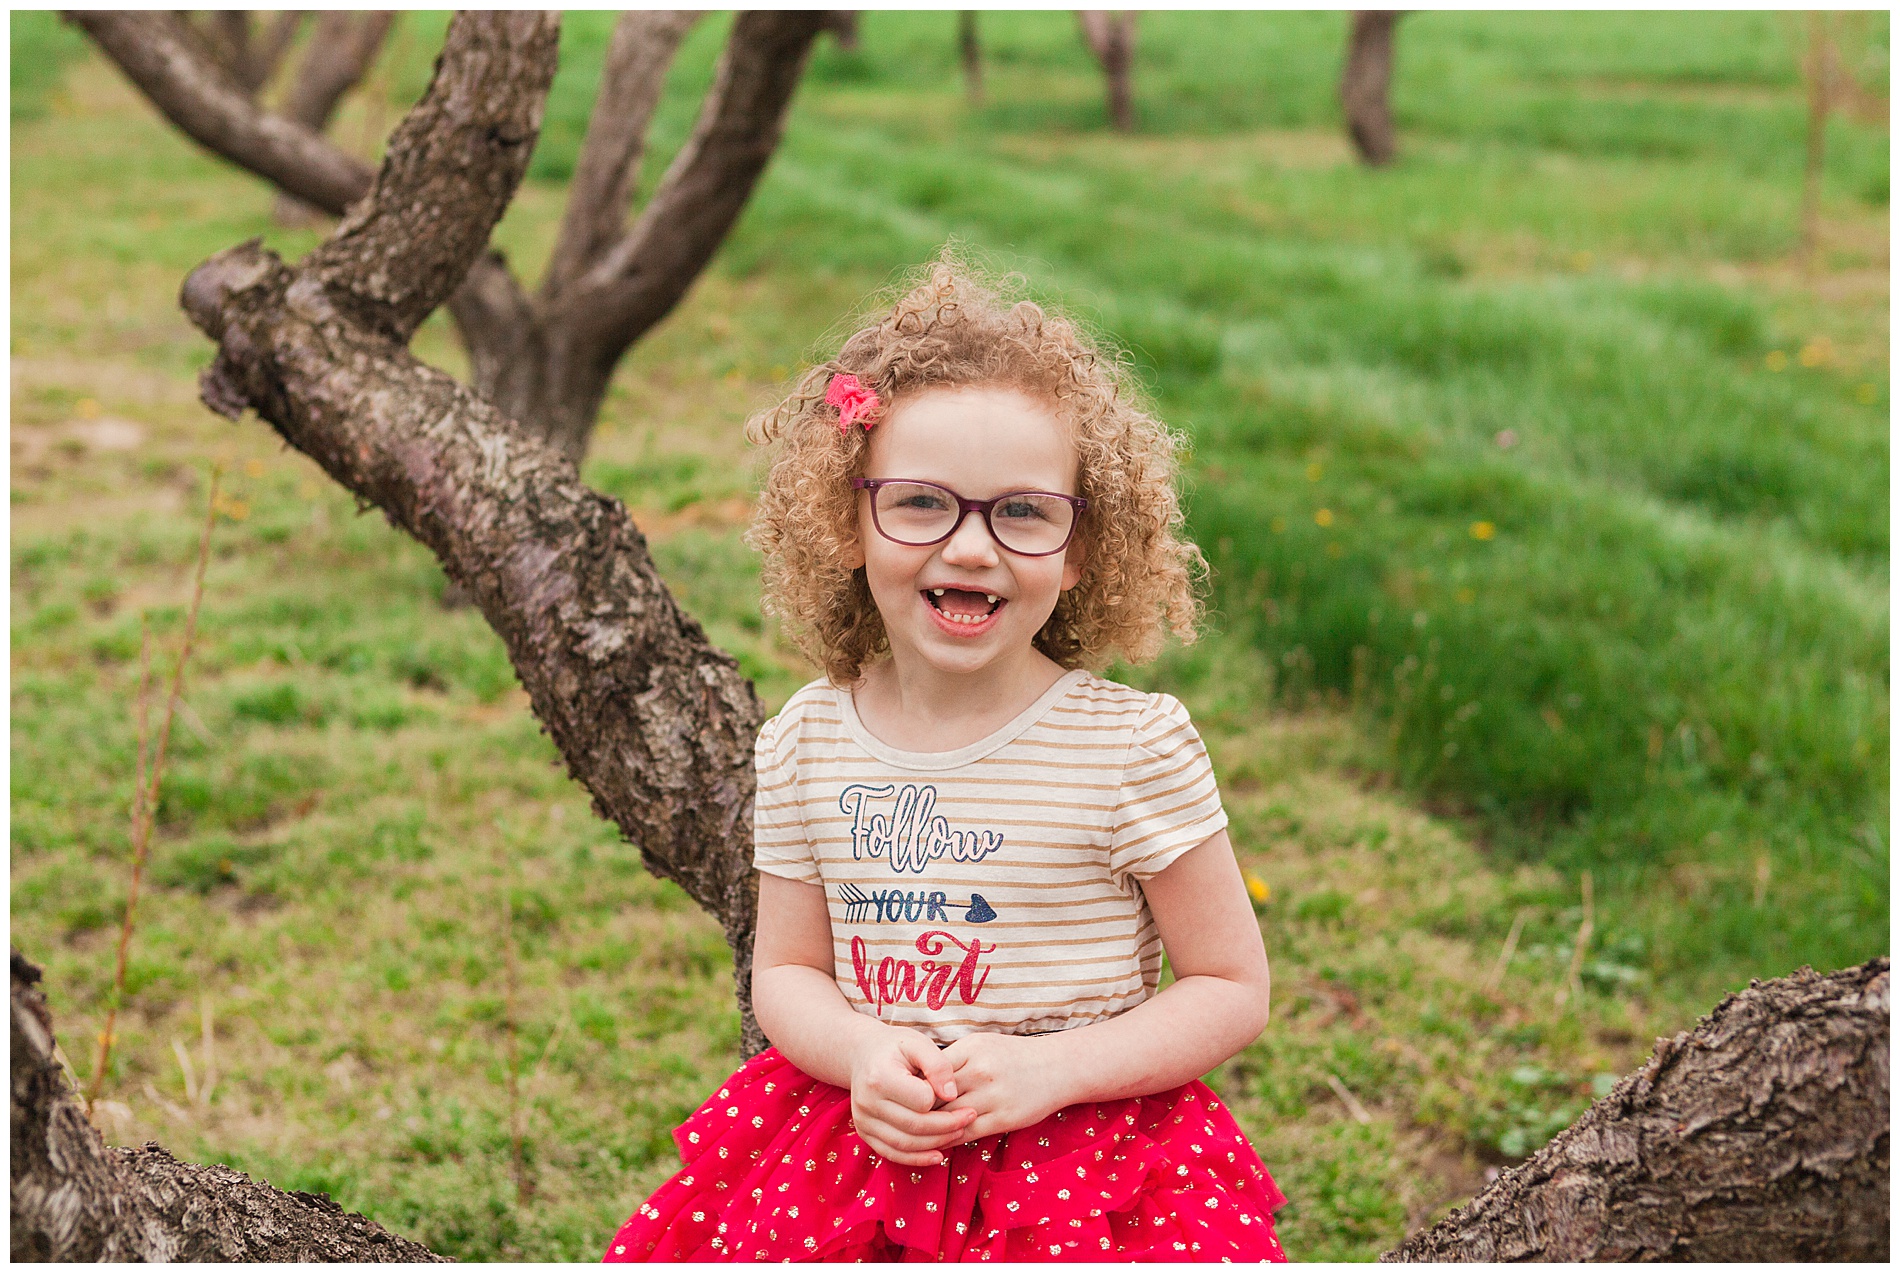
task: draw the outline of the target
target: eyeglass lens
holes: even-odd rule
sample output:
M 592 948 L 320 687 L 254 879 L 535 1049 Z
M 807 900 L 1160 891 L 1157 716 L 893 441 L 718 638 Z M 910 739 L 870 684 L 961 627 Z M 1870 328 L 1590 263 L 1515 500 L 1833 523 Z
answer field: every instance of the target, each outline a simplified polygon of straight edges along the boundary
M 962 510 L 952 492 L 930 484 L 893 482 L 879 485 L 874 492 L 874 511 L 879 531 L 894 541 L 913 546 L 930 545 L 948 537 Z M 1049 554 L 1065 546 L 1076 514 L 1072 504 L 1055 496 L 1026 491 L 1001 498 L 990 510 L 989 527 L 999 543 L 1010 550 L 1027 555 Z

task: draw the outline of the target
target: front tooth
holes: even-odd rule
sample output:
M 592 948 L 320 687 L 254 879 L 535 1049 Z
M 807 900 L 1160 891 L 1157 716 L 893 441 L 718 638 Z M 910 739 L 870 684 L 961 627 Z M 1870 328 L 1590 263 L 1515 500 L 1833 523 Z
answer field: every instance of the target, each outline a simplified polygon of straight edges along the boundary
M 930 590 L 933 596 L 942 597 L 945 593 L 945 588 L 935 588 Z
M 993 605 L 997 602 L 998 598 L 996 594 L 986 594 L 987 602 Z

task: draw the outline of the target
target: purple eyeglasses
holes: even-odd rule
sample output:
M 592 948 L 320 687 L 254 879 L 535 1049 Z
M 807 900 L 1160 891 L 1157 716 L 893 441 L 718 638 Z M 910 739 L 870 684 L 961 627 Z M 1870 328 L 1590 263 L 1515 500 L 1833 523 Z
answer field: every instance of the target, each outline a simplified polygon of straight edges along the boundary
M 986 501 L 970 500 L 939 484 L 906 479 L 878 479 L 854 478 L 852 488 L 870 492 L 873 524 L 884 538 L 909 547 L 931 546 L 949 539 L 972 511 L 981 514 L 992 537 L 1003 548 L 1020 556 L 1040 557 L 1062 552 L 1072 539 L 1080 514 L 1089 503 L 1085 498 L 1044 491 L 1013 491 Z

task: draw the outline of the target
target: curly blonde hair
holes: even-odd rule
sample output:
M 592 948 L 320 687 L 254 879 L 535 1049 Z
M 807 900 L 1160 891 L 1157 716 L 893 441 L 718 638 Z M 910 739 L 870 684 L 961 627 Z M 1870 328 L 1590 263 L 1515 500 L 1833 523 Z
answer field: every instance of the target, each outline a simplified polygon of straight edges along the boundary
M 1085 549 L 1080 581 L 1064 593 L 1033 643 L 1063 667 L 1101 667 L 1117 654 L 1136 664 L 1156 655 L 1168 630 L 1185 643 L 1194 640 L 1201 609 L 1196 589 L 1207 568 L 1198 547 L 1185 537 L 1175 485 L 1178 440 L 1147 408 L 1127 366 L 1105 356 L 1074 322 L 1025 300 L 1012 303 L 947 252 L 895 304 L 847 338 L 837 356 L 804 372 L 785 399 L 747 422 L 754 443 L 782 442 L 764 485 L 746 541 L 763 554 L 763 605 L 836 685 L 850 685 L 889 645 L 862 568 L 848 565 L 857 543 L 857 495 L 850 482 L 863 473 L 869 446 L 866 431 L 853 429 L 841 440 L 837 412 L 824 401 L 833 374 L 851 373 L 877 394 L 887 410 L 905 396 L 929 387 L 982 385 L 1015 389 L 1050 404 L 1069 429 L 1079 459 L 1080 493 L 1089 503 L 1076 530 Z

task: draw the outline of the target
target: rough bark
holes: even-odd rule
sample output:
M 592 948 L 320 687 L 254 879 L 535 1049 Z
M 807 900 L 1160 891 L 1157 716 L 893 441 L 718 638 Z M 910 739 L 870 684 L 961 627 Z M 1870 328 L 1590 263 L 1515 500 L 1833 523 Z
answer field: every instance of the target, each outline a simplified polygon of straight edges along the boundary
M 1111 125 L 1116 131 L 1133 132 L 1135 125 L 1132 79 L 1134 55 L 1135 13 L 1131 11 L 1077 11 L 1077 17 L 1085 42 L 1103 70 L 1106 82 L 1107 110 Z
M 750 959 L 757 890 L 750 862 L 751 752 L 763 713 L 750 683 L 668 594 L 623 506 L 584 487 L 569 456 L 405 350 L 406 338 L 475 260 L 520 178 L 553 66 L 552 21 L 493 14 L 457 16 L 429 93 L 397 130 L 374 188 L 327 242 L 293 268 L 254 243 L 223 252 L 192 272 L 182 294 L 187 312 L 221 347 L 201 386 L 207 404 L 234 417 L 249 406 L 353 493 L 428 546 L 501 635 L 538 716 L 599 812 L 619 826 L 655 874 L 675 881 L 721 922 L 732 950 L 746 1052 L 764 1046 L 750 1009 Z
M 449 308 L 469 356 L 472 386 L 502 411 L 576 460 L 583 456 L 613 372 L 626 351 L 673 309 L 707 264 L 746 204 L 780 139 L 784 118 L 814 40 L 827 23 L 825 11 L 740 13 L 694 132 L 631 227 L 625 221 L 647 127 L 664 74 L 693 15 L 643 11 L 627 13 L 617 28 L 553 265 L 531 296 L 496 252 L 479 255 Z M 70 15 L 174 124 L 207 148 L 266 178 L 301 201 L 338 216 L 369 189 L 371 170 L 298 121 L 266 112 L 234 85 L 175 15 L 163 13 L 78 13 Z
M 10 1256 L 14 1261 L 429 1261 L 442 1259 L 418 1244 L 394 1235 L 364 1217 L 344 1211 L 325 1195 L 276 1190 L 227 1167 L 181 1163 L 154 1143 L 135 1150 L 108 1146 L 86 1119 L 55 1056 L 53 1024 L 39 983 L 41 972 L 14 950 L 11 954 L 11 1069 Z
M 1884 957 L 1824 977 L 1807 969 L 1728 997 L 1692 1030 L 1660 1042 L 1652 1058 L 1526 1163 L 1505 1174 L 1475 1200 L 1382 1258 L 1389 1261 L 1880 1261 L 1889 1257 L 1889 959 Z
M 1397 155 L 1397 142 L 1389 105 L 1389 90 L 1393 65 L 1394 31 L 1403 11 L 1354 11 L 1351 16 L 1348 50 L 1342 73 L 1340 95 L 1349 133 L 1360 158 L 1371 167 L 1389 164 Z

